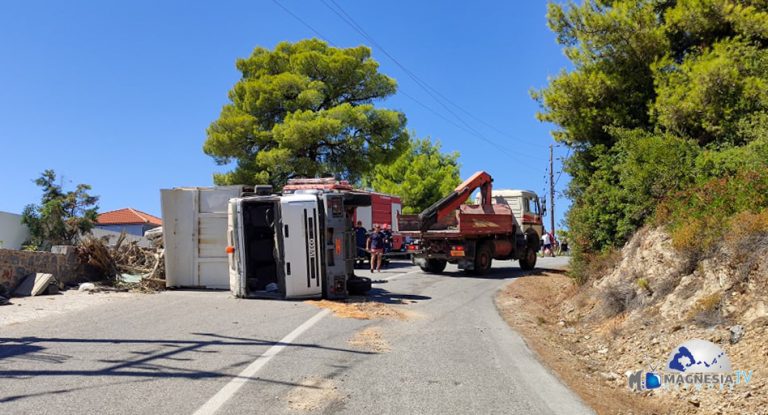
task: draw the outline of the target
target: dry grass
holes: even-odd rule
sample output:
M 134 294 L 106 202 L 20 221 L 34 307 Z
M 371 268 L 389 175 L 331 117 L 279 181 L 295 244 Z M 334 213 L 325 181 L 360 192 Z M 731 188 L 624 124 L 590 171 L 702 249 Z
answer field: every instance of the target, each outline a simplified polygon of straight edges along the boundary
M 580 285 L 585 283 L 591 279 L 599 278 L 610 273 L 621 260 L 621 250 L 614 248 L 598 253 L 575 253 L 571 261 L 571 269 L 569 273 L 576 283 Z
M 731 232 L 726 237 L 726 239 L 741 239 L 750 235 L 768 232 L 768 209 L 765 209 L 758 213 L 748 212 L 742 212 L 734 216 L 732 220 Z
M 653 295 L 653 291 L 647 278 L 640 278 L 636 280 L 636 285 L 637 283 L 638 287 L 644 290 L 649 294 L 647 295 Z
M 625 312 L 630 306 L 631 302 L 635 297 L 635 291 L 630 287 L 625 287 L 611 286 L 600 292 L 601 300 L 601 310 L 604 318 L 609 318 Z
M 722 292 L 715 292 L 699 299 L 691 310 L 689 318 L 691 318 L 699 324 L 707 326 L 713 326 L 722 323 L 722 314 L 721 312 L 723 300 L 723 296 Z

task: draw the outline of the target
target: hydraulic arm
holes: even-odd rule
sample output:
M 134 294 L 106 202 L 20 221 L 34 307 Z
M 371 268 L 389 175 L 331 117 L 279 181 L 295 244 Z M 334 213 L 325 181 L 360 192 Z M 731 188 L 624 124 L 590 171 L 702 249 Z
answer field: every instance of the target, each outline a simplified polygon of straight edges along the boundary
M 420 229 L 423 233 L 440 220 L 454 213 L 471 195 L 476 189 L 480 188 L 481 194 L 481 206 L 489 206 L 492 202 L 492 178 L 487 172 L 479 171 L 455 188 L 453 192 L 433 204 L 419 214 Z

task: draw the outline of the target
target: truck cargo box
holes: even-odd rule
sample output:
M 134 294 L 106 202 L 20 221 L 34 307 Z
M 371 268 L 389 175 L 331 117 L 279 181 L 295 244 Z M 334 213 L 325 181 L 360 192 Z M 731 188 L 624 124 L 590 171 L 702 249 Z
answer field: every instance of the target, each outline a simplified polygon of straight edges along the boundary
M 252 186 L 237 186 L 203 187 L 186 187 L 161 190 L 162 217 L 164 226 L 163 231 L 163 239 L 165 250 L 166 287 L 196 287 L 216 289 L 229 289 L 229 276 L 227 270 L 227 258 L 225 250 L 227 243 L 227 205 L 230 198 L 238 197 L 253 190 Z

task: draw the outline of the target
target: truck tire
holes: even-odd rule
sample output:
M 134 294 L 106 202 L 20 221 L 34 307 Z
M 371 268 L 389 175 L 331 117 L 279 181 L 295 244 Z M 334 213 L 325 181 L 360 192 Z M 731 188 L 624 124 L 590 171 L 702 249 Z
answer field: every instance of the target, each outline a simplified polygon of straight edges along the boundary
M 474 266 L 474 270 L 472 270 L 472 274 L 481 275 L 487 274 L 490 270 L 492 265 L 493 255 L 492 249 L 490 244 L 486 243 L 481 243 L 478 247 L 475 254 Z
M 519 259 L 520 268 L 524 270 L 531 270 L 535 267 L 537 259 L 537 251 L 531 247 L 527 247 L 524 256 Z
M 372 282 L 371 278 L 354 276 L 348 279 L 347 284 L 347 289 L 350 295 L 364 295 L 370 291 L 372 287 Z
M 422 271 L 429 273 L 439 273 L 443 272 L 447 264 L 447 260 L 437 259 L 426 259 L 423 263 L 419 265 Z

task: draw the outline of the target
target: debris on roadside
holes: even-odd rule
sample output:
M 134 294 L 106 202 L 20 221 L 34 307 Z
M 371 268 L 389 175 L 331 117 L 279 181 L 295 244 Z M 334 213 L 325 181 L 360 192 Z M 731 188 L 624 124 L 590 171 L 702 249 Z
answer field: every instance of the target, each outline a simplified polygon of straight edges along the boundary
M 48 273 L 35 273 L 25 277 L 12 292 L 12 296 L 16 297 L 29 296 L 37 296 L 43 294 L 54 294 L 58 293 L 58 287 L 57 282 L 53 275 Z
M 362 320 L 375 320 L 379 319 L 394 320 L 408 320 L 413 317 L 413 313 L 402 309 L 397 309 L 386 304 L 371 301 L 361 302 L 346 302 L 323 300 L 308 300 L 307 303 L 320 308 L 326 308 L 331 310 L 335 316 L 343 318 L 350 318 Z
M 347 341 L 351 345 L 371 352 L 380 353 L 387 352 L 391 350 L 389 343 L 384 338 L 381 328 L 377 327 L 368 327 L 358 332 L 351 338 Z
M 126 242 L 124 233 L 120 235 L 114 246 L 110 247 L 104 240 L 97 238 L 85 238 L 77 249 L 82 263 L 86 264 L 91 274 L 95 274 L 105 278 L 108 283 L 118 286 L 145 291 L 156 291 L 164 289 L 165 283 L 164 249 L 162 247 L 162 232 L 154 232 L 150 238 L 154 247 L 150 248 L 140 247 L 137 242 Z
M 79 285 L 78 290 L 78 291 L 83 292 L 97 292 L 98 290 L 95 284 L 93 283 L 87 282 L 89 283 L 83 283 Z

